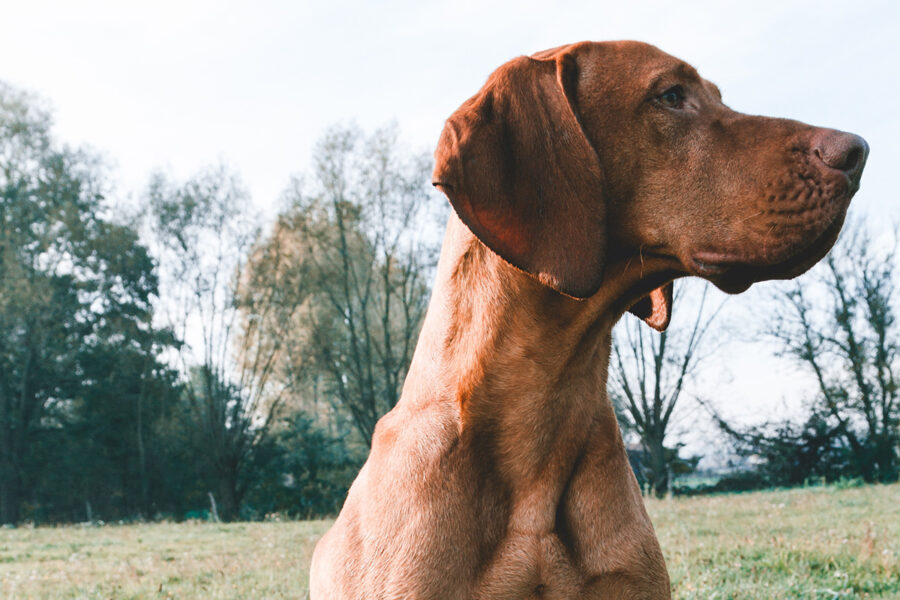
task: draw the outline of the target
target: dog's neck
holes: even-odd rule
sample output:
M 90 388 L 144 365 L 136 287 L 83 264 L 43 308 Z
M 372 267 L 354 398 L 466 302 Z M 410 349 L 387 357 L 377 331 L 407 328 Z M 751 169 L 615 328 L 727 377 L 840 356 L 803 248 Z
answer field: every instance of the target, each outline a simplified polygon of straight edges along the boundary
M 534 278 L 513 267 L 486 248 L 454 215 L 449 223 L 440 260 L 434 292 L 401 402 L 407 409 L 439 404 L 443 412 L 457 416 L 461 439 L 468 440 L 494 455 L 494 463 L 509 482 L 567 478 L 589 434 L 619 439 L 617 423 L 605 389 L 612 328 L 649 273 L 639 262 L 622 260 L 609 268 L 600 292 L 585 300 L 572 299 L 542 285 Z

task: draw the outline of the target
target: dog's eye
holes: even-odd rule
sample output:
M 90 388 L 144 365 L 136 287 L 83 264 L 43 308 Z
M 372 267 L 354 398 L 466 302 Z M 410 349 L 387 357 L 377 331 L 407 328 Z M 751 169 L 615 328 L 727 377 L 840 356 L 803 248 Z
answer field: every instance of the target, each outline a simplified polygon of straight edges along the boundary
M 669 108 L 680 108 L 685 98 L 684 90 L 679 84 L 670 88 L 656 98 L 663 105 Z

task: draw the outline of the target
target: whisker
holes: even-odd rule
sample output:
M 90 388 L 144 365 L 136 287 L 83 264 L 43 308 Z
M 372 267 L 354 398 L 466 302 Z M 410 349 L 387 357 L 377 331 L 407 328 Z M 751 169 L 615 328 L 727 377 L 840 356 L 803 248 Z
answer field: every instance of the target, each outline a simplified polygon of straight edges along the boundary
M 767 248 L 770 235 L 777 225 L 773 224 L 766 233 L 763 243 L 763 255 L 764 259 L 768 260 L 768 252 Z
M 765 210 L 762 210 L 757 213 L 744 218 L 739 220 L 738 222 L 740 223 L 753 218 L 760 216 L 760 215 L 764 214 Z

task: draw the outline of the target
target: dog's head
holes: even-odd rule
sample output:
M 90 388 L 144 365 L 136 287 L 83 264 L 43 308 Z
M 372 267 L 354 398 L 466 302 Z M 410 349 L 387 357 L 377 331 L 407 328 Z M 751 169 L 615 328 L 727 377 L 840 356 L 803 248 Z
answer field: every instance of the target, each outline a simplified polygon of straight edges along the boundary
M 820 260 L 835 242 L 851 198 L 858 188 L 869 147 L 859 136 L 786 120 L 744 115 L 726 108 L 715 85 L 701 78 L 691 66 L 649 45 L 636 42 L 590 43 L 585 42 L 514 59 L 493 72 L 484 87 L 448 119 L 437 148 L 433 182 L 444 191 L 462 221 L 496 254 L 560 292 L 580 299 L 599 291 L 609 261 L 637 255 L 668 260 L 676 275 L 691 274 L 706 278 L 727 292 L 738 293 L 760 280 L 795 277 Z M 632 309 L 656 328 L 665 328 L 670 312 L 671 286 L 667 283 Z

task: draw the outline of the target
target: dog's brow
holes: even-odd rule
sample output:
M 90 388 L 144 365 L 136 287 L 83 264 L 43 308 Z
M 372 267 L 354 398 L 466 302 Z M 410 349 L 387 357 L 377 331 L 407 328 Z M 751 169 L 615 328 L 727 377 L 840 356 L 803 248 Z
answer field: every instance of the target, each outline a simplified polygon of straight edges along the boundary
M 646 87 L 649 89 L 654 89 L 659 85 L 661 81 L 671 76 L 673 69 L 664 69 L 655 72 L 650 76 L 651 78 L 648 85 Z
M 649 82 L 646 89 L 653 89 L 660 85 L 661 82 L 667 79 L 678 78 L 682 78 L 691 81 L 696 81 L 701 79 L 698 73 L 689 65 L 685 63 L 672 65 L 652 71 L 649 75 Z

